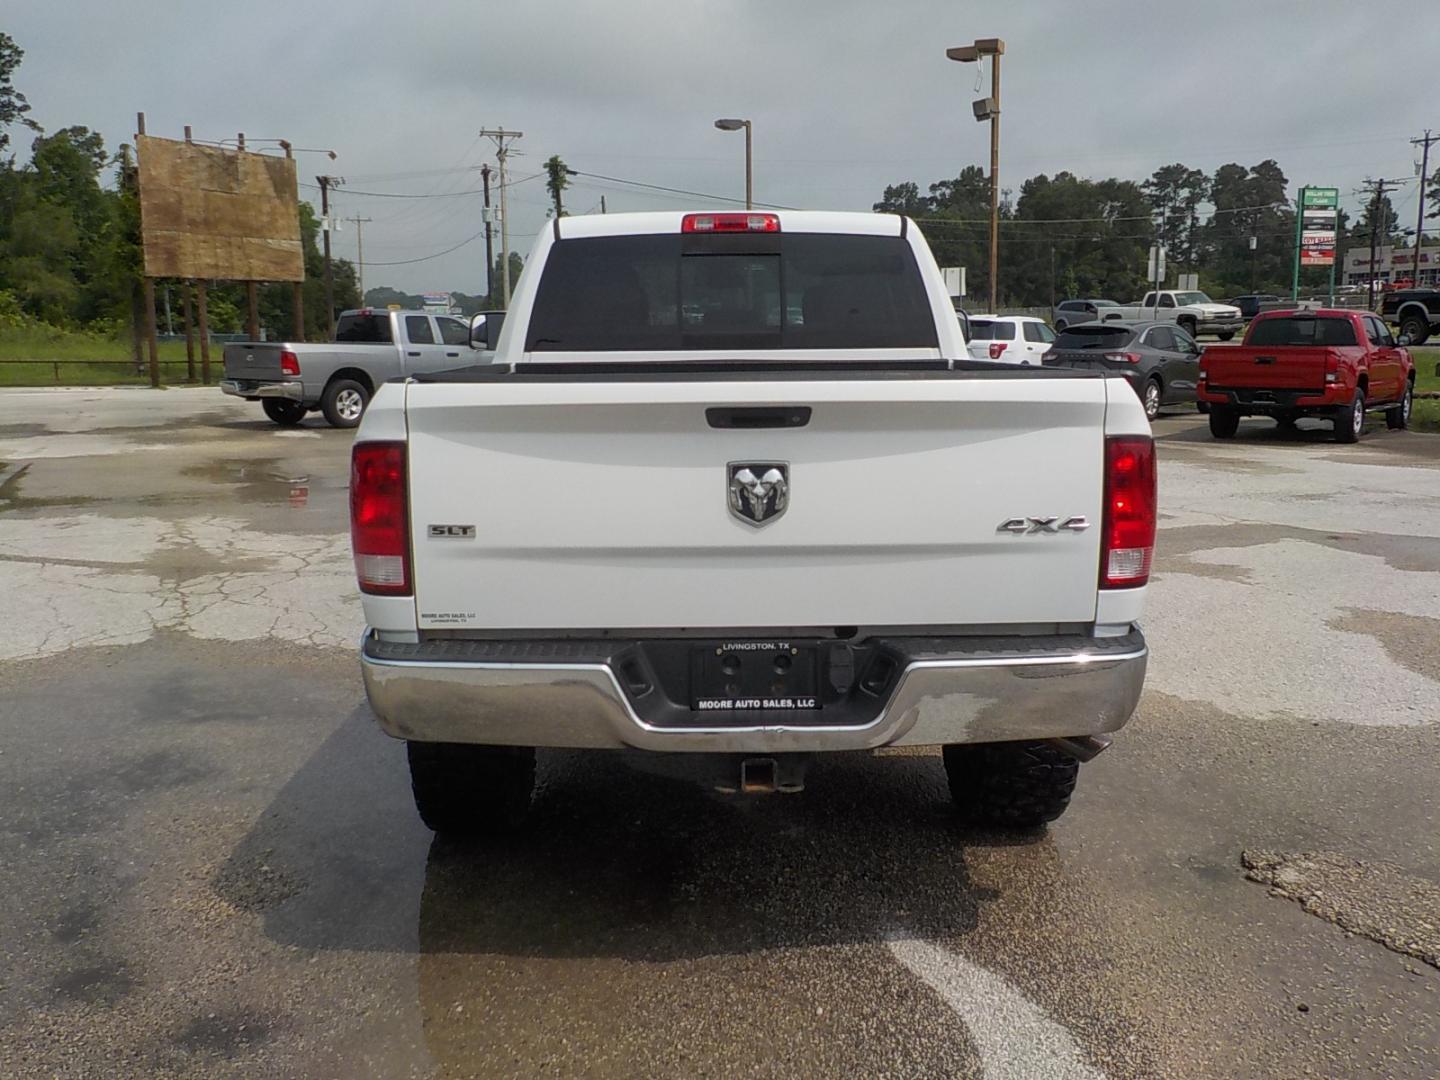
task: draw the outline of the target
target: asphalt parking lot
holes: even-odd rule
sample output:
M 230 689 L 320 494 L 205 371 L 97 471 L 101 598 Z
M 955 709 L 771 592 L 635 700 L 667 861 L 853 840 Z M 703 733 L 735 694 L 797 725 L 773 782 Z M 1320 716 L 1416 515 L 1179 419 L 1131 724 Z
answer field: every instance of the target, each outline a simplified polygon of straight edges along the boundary
M 0 889 L 0 1077 L 863 1076 L 1030 1078 L 1438 1076 L 1440 1059 L 1440 436 L 1388 431 L 1376 416 L 1359 446 L 1339 447 L 1312 421 L 1290 436 L 1259 420 L 1222 445 L 1188 409 L 1160 418 L 1162 534 L 1145 627 L 1154 653 L 1141 710 L 1111 750 L 1083 769 L 1076 807 L 1040 837 L 966 832 L 952 822 L 939 758 L 924 754 L 847 757 L 816 768 L 804 795 L 742 800 L 639 772 L 615 755 L 545 754 L 533 826 L 502 848 L 436 842 L 413 814 L 401 745 L 379 734 L 368 715 L 353 653 L 361 625 L 344 530 L 349 434 L 315 424 L 285 431 L 213 390 L 0 393 Z

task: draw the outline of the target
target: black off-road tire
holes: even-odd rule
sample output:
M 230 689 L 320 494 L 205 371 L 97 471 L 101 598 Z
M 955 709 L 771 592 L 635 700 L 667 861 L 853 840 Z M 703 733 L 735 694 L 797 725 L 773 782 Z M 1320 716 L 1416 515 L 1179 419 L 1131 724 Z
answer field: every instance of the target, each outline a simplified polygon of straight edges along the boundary
M 1224 331 L 1217 333 L 1217 336 L 1220 341 L 1230 341 L 1235 337 L 1236 331 Z
M 954 805 L 962 819 L 974 823 L 1011 829 L 1036 829 L 1061 816 L 1067 809 L 1077 781 L 1080 762 L 1045 742 L 1007 742 L 988 744 L 956 744 L 943 747 L 943 759 Z
M 1400 403 L 1386 410 L 1385 415 L 1387 426 L 1392 430 L 1403 430 L 1408 428 L 1413 406 L 1413 398 L 1414 384 L 1412 379 L 1406 383 L 1405 391 Z
M 359 424 L 371 395 L 364 385 L 352 379 L 337 378 L 328 383 L 321 397 L 321 409 L 328 423 L 336 428 L 354 428 Z
M 528 813 L 535 784 L 535 750 L 528 748 L 410 741 L 406 744 L 415 805 L 423 822 L 434 832 L 450 836 L 500 836 L 517 830 Z
M 1430 335 L 1429 323 L 1426 319 L 1416 315 L 1408 315 L 1399 323 L 1399 335 L 1408 335 L 1410 339 L 1409 344 L 1415 346 L 1423 345 Z
M 1209 425 L 1212 436 L 1217 439 L 1228 439 L 1233 438 L 1238 430 L 1240 417 L 1235 411 L 1229 408 L 1212 406 L 1209 415 Z
M 296 426 L 302 422 L 308 411 L 305 407 L 297 402 L 276 398 L 263 398 L 261 401 L 262 409 L 268 419 L 281 426 L 286 427 Z
M 1358 389 L 1350 405 L 1337 410 L 1334 419 L 1334 432 L 1337 443 L 1352 444 L 1359 440 L 1363 428 L 1365 408 L 1365 394 L 1363 389 Z

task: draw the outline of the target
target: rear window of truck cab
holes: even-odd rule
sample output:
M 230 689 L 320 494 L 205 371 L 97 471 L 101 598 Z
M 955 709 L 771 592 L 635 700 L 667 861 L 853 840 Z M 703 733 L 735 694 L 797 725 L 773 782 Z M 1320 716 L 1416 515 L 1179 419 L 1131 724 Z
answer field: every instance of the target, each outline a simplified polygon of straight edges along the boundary
M 908 243 L 903 238 L 864 235 L 793 233 L 754 235 L 646 235 L 580 238 L 556 241 L 546 258 L 527 332 L 527 352 L 679 350 L 938 348 L 936 327 L 921 275 Z
M 1254 322 L 1246 345 L 1262 347 L 1304 346 L 1355 346 L 1357 341 L 1351 320 L 1335 317 L 1315 317 L 1297 316 L 1266 319 Z
M 392 343 L 390 320 L 388 313 L 358 313 L 341 315 L 336 325 L 335 341 L 346 343 Z

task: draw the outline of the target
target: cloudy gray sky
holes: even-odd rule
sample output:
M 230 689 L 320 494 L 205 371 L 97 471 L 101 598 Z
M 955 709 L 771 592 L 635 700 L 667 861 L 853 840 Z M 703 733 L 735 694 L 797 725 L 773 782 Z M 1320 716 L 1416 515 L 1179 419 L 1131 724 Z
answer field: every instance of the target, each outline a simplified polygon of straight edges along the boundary
M 170 0 L 17 0 L 0 23 L 27 52 L 16 82 L 47 130 L 80 123 L 102 132 L 111 147 L 131 138 L 138 109 L 147 113 L 149 133 L 179 137 L 188 122 L 199 139 L 286 137 L 298 146 L 335 148 L 339 160 L 302 155 L 301 180 L 326 170 L 346 177 L 336 212 L 365 215 L 366 282 L 414 290 L 484 291 L 481 241 L 429 259 L 481 229 L 479 196 L 413 199 L 365 197 L 355 192 L 444 193 L 479 188 L 478 166 L 494 153 L 477 129 L 502 125 L 525 132 L 512 159 L 511 245 L 525 252 L 549 205 L 541 179 L 527 179 L 555 152 L 577 171 L 743 198 L 743 137 L 713 130 L 716 116 L 754 119 L 756 199 L 800 207 L 868 209 L 887 184 L 912 178 L 923 185 L 988 160 L 988 127 L 971 119 L 976 68 L 946 61 L 943 48 L 987 35 L 1005 38 L 1001 180 L 1007 188 L 1038 172 L 1141 178 L 1175 160 L 1208 171 L 1225 162 L 1277 159 L 1293 184 L 1336 184 L 1348 194 L 1367 176 L 1413 177 L 1416 152 L 1407 140 L 1440 125 L 1438 0 L 1372 4 L 1343 0 L 999 0 L 995 2 L 812 0 L 427 1 L 422 4 L 355 0 L 343 5 L 254 0 L 241 4 Z M 566 209 L 589 212 L 605 194 L 611 211 L 717 204 L 578 177 Z M 1394 197 L 1403 222 L 1414 219 L 1414 179 Z M 337 238 L 339 253 L 354 257 L 352 227 Z

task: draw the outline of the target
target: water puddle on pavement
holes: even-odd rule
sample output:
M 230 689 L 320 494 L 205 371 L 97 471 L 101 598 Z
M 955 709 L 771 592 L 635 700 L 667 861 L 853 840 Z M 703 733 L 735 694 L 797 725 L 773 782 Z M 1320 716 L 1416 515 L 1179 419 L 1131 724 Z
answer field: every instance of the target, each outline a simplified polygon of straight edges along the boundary
M 232 494 L 246 502 L 271 504 L 283 502 L 293 508 L 299 509 L 308 507 L 313 486 L 309 475 L 300 470 L 288 469 L 275 458 L 245 462 L 223 461 L 186 467 L 181 471 L 184 476 L 233 487 Z

